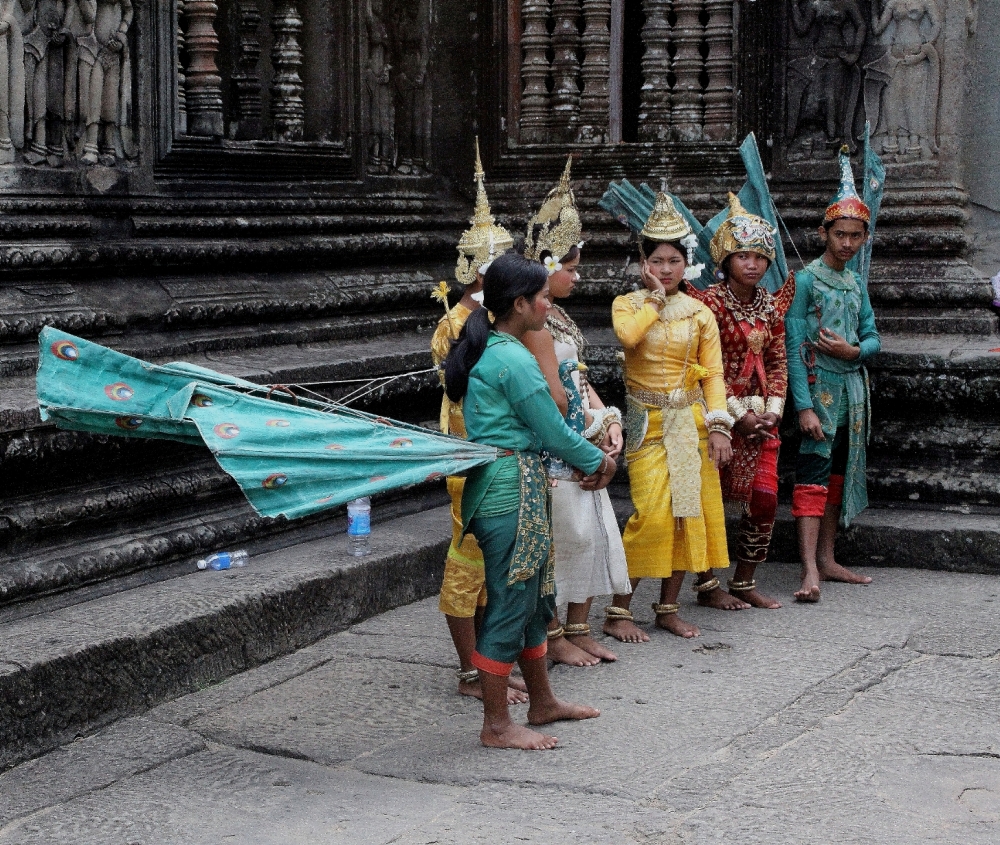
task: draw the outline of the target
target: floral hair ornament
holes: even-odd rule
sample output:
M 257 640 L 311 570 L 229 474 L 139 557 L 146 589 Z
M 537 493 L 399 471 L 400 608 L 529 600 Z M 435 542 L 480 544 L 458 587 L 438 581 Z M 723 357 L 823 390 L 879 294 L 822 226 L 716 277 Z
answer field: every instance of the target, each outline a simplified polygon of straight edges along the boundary
M 551 255 L 545 256 L 544 263 L 549 276 L 551 276 L 562 269 L 564 266 Z
M 683 278 L 688 281 L 692 281 L 700 277 L 706 265 L 703 263 L 694 264 L 695 251 L 699 243 L 696 234 L 690 233 L 680 240 L 681 245 L 684 246 L 687 252 L 687 266 L 684 271 Z

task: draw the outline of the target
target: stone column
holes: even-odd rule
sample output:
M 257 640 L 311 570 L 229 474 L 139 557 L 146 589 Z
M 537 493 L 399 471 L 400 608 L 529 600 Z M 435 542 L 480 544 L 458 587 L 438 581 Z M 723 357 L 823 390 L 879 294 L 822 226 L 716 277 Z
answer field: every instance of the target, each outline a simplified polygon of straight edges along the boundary
M 296 2 L 292 0 L 279 0 L 275 6 L 272 24 L 274 41 L 271 55 L 274 71 L 271 89 L 272 97 L 272 112 L 275 139 L 285 141 L 297 141 L 302 139 L 304 130 L 303 84 L 299 72 L 302 62 L 302 54 L 298 39 L 303 23 Z
M 238 15 L 238 55 L 233 79 L 236 87 L 239 121 L 236 136 L 238 140 L 260 139 L 263 135 L 262 120 L 263 107 L 262 100 L 262 88 L 258 66 L 261 54 L 261 47 L 258 36 L 258 29 L 262 19 L 259 0 L 240 0 L 237 7 Z
M 702 9 L 702 0 L 674 0 L 673 9 L 676 16 L 676 24 L 673 30 L 673 43 L 676 49 L 673 62 L 675 81 L 672 102 L 672 134 L 675 140 L 690 141 L 700 140 L 704 137 L 703 126 L 703 101 L 700 76 L 705 67 L 700 50 L 704 34 L 704 29 L 699 19 Z
M 521 76 L 524 86 L 521 99 L 520 140 L 526 143 L 541 143 L 547 140 L 549 120 L 549 94 L 545 83 L 549 72 L 549 64 L 546 54 L 551 42 L 547 28 L 549 0 L 522 0 L 522 28 L 521 45 L 523 52 L 521 67 Z
M 184 82 L 186 95 L 187 119 L 187 134 L 220 137 L 224 134 L 221 89 L 221 80 L 216 63 L 218 40 L 214 26 L 219 6 L 210 0 L 184 0 L 184 11 L 188 21 L 185 44 L 189 59 Z
M 664 141 L 670 139 L 671 114 L 671 91 L 669 83 L 670 59 L 668 48 L 671 32 L 668 17 L 672 0 L 643 0 L 643 10 L 646 18 L 642 36 L 646 49 L 642 59 L 642 68 L 644 79 L 641 91 L 641 105 L 639 117 L 639 138 L 643 141 Z
M 708 82 L 704 94 L 704 131 L 706 139 L 713 141 L 727 139 L 732 135 L 733 113 L 733 25 L 731 0 L 705 0 L 705 10 L 708 15 L 705 31 L 708 53 L 705 65 Z
M 185 48 L 185 38 L 182 23 L 184 12 L 184 0 L 176 0 L 175 7 L 175 19 L 174 23 L 177 43 L 176 66 L 177 91 L 176 114 L 176 121 L 177 131 L 181 134 L 187 134 L 187 115 L 185 81 L 185 73 L 183 59 L 183 52 Z
M 552 0 L 552 15 L 555 23 L 552 38 L 554 52 L 553 73 L 554 86 L 551 99 L 552 141 L 569 141 L 574 139 L 579 115 L 580 92 L 578 84 L 580 72 L 580 65 L 577 52 L 580 44 L 578 25 L 580 14 L 580 0 Z
M 582 6 L 585 23 L 585 29 L 582 40 L 584 56 L 581 72 L 584 88 L 581 96 L 577 140 L 584 143 L 601 144 L 608 142 L 609 114 L 610 33 L 609 26 L 612 0 L 583 0 Z

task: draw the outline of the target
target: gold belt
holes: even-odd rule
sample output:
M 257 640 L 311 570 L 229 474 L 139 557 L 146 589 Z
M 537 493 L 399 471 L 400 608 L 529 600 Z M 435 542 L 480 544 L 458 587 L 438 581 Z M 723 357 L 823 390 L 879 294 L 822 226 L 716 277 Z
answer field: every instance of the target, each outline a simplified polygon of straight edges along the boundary
M 698 386 L 690 390 L 676 389 L 667 394 L 639 389 L 629 392 L 632 398 L 646 405 L 668 409 L 679 409 L 688 407 L 704 399 L 702 387 Z

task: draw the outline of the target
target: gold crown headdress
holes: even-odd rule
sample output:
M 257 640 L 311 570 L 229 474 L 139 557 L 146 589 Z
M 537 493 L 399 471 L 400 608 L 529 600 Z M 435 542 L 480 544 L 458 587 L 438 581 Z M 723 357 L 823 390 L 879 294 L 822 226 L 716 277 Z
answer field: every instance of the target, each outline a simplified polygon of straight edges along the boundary
M 661 189 L 655 197 L 654 207 L 640 233 L 640 237 L 658 242 L 676 242 L 681 240 L 692 233 L 691 227 L 685 219 L 677 210 L 671 198 L 666 191 L 665 185 L 661 185 Z
M 471 226 L 462 235 L 457 246 L 459 255 L 455 272 L 456 280 L 465 286 L 475 282 L 477 272 L 484 272 L 492 260 L 513 247 L 513 239 L 510 233 L 502 226 L 496 223 L 491 211 L 484 185 L 484 172 L 482 167 L 477 136 L 475 144 L 476 150 L 475 177 L 477 192 L 474 213 L 470 220 Z
M 726 258 L 736 252 L 752 252 L 763 256 L 773 263 L 776 257 L 776 230 L 764 219 L 747 211 L 734 193 L 730 192 L 728 196 L 729 212 L 727 219 L 720 225 L 710 243 L 710 252 L 713 261 L 718 268 Z
M 574 246 L 582 247 L 582 224 L 570 183 L 572 158 L 570 154 L 558 185 L 550 191 L 542 205 L 528 223 L 525 244 L 525 257 L 540 262 L 542 253 L 549 252 L 550 259 L 547 263 L 551 274 L 558 263 Z M 536 227 L 540 227 L 536 235 Z

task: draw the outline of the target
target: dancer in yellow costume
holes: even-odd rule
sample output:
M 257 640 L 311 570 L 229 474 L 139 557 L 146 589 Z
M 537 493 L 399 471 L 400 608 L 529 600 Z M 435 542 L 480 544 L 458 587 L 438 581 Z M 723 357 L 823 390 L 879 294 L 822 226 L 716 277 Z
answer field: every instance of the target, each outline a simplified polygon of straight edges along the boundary
M 626 526 L 623 539 L 633 591 L 641 577 L 662 578 L 660 601 L 653 604 L 657 626 L 686 638 L 700 635 L 698 627 L 679 618 L 678 597 L 686 572 L 702 573 L 729 566 L 719 469 L 730 461 L 732 417 L 727 411 L 719 331 L 713 314 L 704 305 L 680 291 L 683 280 L 701 269 L 689 268 L 685 253 L 692 254 L 695 245 L 689 226 L 662 190 L 642 231 L 640 270 L 645 289 L 615 299 L 613 306 L 613 327 L 625 350 L 625 377 L 628 392 L 626 418 L 626 457 L 635 512 Z M 632 595 L 616 595 L 606 613 L 605 633 L 627 642 L 646 641 L 649 637 L 636 626 L 629 608 Z M 700 599 L 713 591 L 726 596 L 716 578 L 694 585 Z
M 438 607 L 445 616 L 460 662 L 458 693 L 482 699 L 478 670 L 470 662 L 476 644 L 478 623 L 487 600 L 483 555 L 472 533 L 462 536 L 461 504 L 465 478 L 448 477 L 447 486 L 451 498 L 452 540 L 448 550 Z M 477 138 L 475 178 L 477 189 L 476 204 L 470 227 L 462 236 L 457 247 L 459 255 L 455 273 L 456 280 L 464 286 L 463 297 L 441 318 L 431 341 L 432 360 L 443 380 L 443 362 L 469 316 L 481 306 L 483 275 L 493 259 L 513 247 L 513 239 L 509 232 L 494 221 L 486 194 Z M 452 402 L 445 393 L 442 401 L 440 424 L 442 432 L 465 438 L 466 432 L 461 402 Z M 521 703 L 527 700 L 522 681 L 514 678 L 508 692 L 509 703 Z M 448 305 L 445 295 L 436 291 L 434 295 Z

